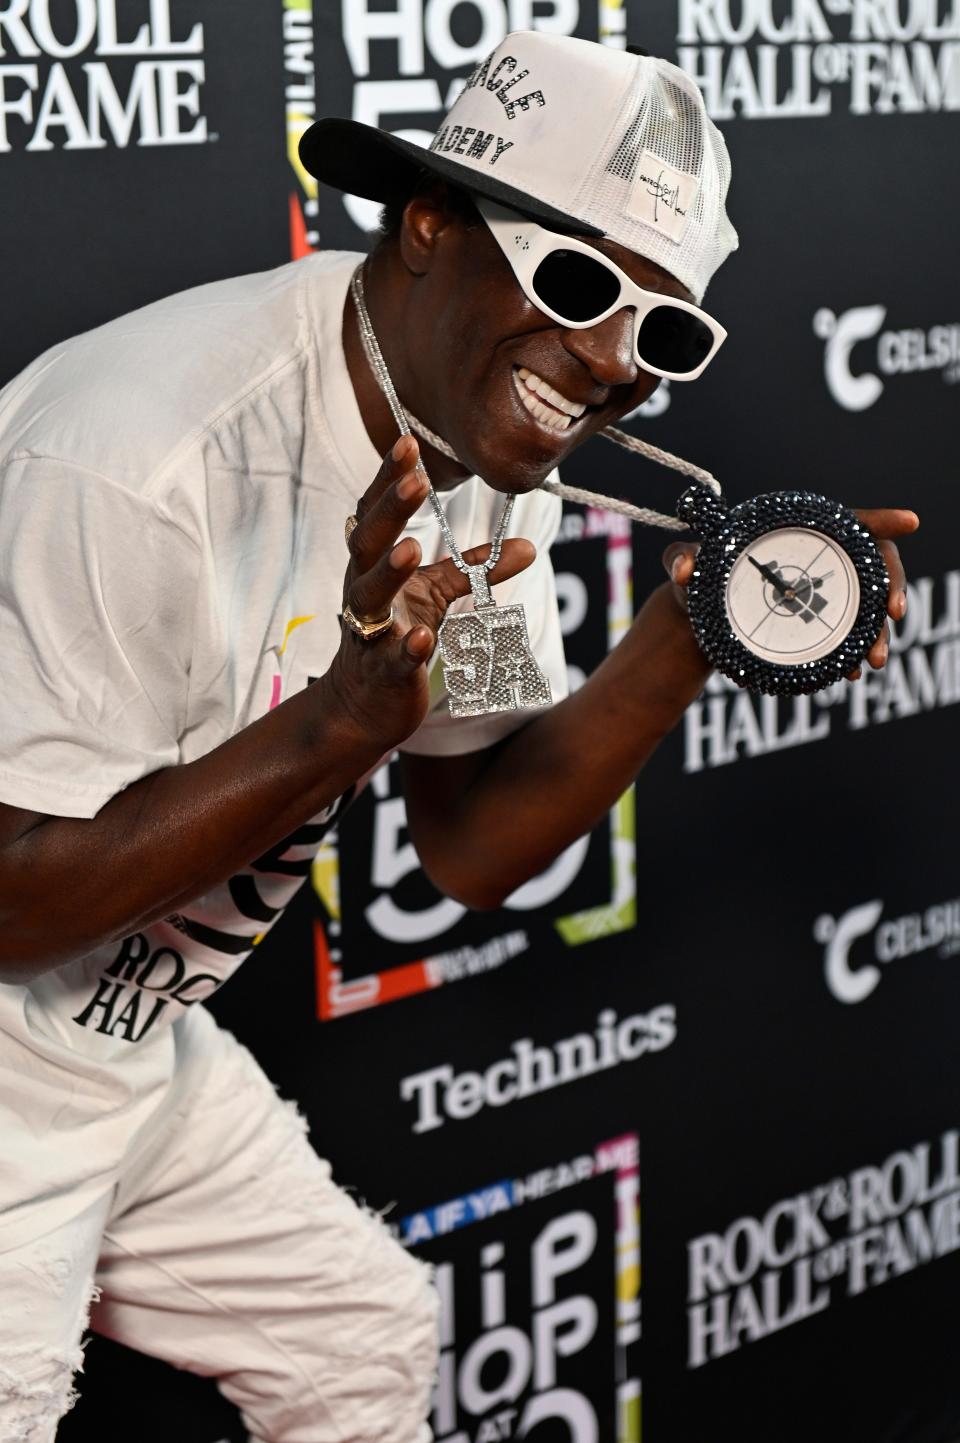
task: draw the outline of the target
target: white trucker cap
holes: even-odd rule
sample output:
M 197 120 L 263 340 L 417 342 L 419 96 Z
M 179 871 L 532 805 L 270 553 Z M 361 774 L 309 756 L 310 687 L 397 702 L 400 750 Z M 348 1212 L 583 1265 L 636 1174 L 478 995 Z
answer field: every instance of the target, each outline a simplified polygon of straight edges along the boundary
M 698 87 L 683 71 L 664 59 L 621 51 L 597 43 L 533 31 L 512 32 L 473 73 L 427 149 L 356 121 L 331 118 L 319 120 L 300 139 L 300 156 L 307 170 L 321 181 L 348 192 L 385 203 L 409 199 L 418 181 L 432 175 L 511 207 L 551 229 L 587 236 L 606 236 L 663 267 L 700 300 L 713 273 L 739 243 L 724 209 L 731 169 L 724 139 L 708 116 Z

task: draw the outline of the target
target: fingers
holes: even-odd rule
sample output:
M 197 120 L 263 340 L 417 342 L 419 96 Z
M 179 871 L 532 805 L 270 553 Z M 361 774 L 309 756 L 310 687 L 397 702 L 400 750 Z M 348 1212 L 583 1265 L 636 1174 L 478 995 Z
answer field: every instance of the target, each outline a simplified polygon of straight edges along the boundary
M 898 549 L 894 543 L 889 541 L 878 541 L 878 546 L 887 568 L 889 583 L 887 607 L 888 615 L 895 620 L 901 620 L 906 612 L 907 598 L 905 573 Z
M 376 650 L 375 660 L 383 666 L 385 673 L 397 676 L 411 673 L 430 660 L 435 644 L 435 636 L 426 626 L 414 626 L 405 636 L 398 636 L 396 626 L 390 635 L 385 635 L 382 642 L 378 638 L 372 643 L 359 641 L 360 648 L 369 645 Z
M 889 508 L 855 509 L 855 514 L 877 541 L 911 534 L 917 530 L 920 524 L 919 518 L 912 510 Z
M 365 518 L 390 486 L 398 480 L 405 472 L 414 470 L 419 459 L 419 448 L 416 440 L 412 435 L 408 434 L 400 437 L 388 453 L 384 457 L 376 476 L 359 501 L 357 507 L 357 514 L 360 519 Z
M 908 509 L 886 508 L 859 508 L 855 513 L 877 542 L 887 568 L 889 583 L 887 606 L 888 616 L 894 620 L 903 620 L 907 605 L 906 577 L 898 549 L 891 538 L 909 535 L 918 529 L 920 523 L 917 514 Z M 865 659 L 873 669 L 879 670 L 885 666 L 889 657 L 890 639 L 889 623 L 885 624 L 880 634 L 867 653 Z M 848 679 L 857 681 L 863 672 L 859 666 Z
M 889 626 L 885 623 L 880 635 L 866 654 L 866 660 L 873 669 L 878 670 L 885 666 L 889 655 Z
M 435 634 L 426 626 L 420 625 L 411 629 L 403 639 L 402 646 L 402 653 L 412 668 L 428 662 L 435 644 Z
M 674 583 L 682 587 L 688 584 L 694 571 L 696 558 L 699 548 L 697 544 L 686 542 L 675 542 L 666 548 L 662 558 L 664 566 Z
M 920 524 L 918 516 L 912 510 L 892 508 L 860 508 L 854 512 L 877 542 L 886 562 L 889 578 L 888 615 L 895 620 L 901 620 L 905 614 L 907 601 L 905 575 L 897 547 L 892 544 L 892 538 L 908 535 L 916 531 Z
M 437 593 L 444 606 L 449 605 L 455 599 L 468 595 L 470 591 L 469 578 L 455 566 L 451 559 L 447 558 L 439 562 L 423 568 L 421 573 Z M 515 538 L 504 542 L 498 562 L 488 573 L 488 582 L 493 585 L 511 578 L 531 565 L 536 556 L 536 549 L 530 541 L 523 538 Z M 481 564 L 489 557 L 491 548 L 489 544 L 467 550 L 461 555 L 469 567 Z
M 880 539 L 877 543 L 887 568 L 889 583 L 887 606 L 888 616 L 894 620 L 901 620 L 905 614 L 907 605 L 906 578 L 898 549 L 892 541 Z M 867 653 L 865 659 L 873 669 L 878 670 L 885 666 L 889 657 L 890 643 L 890 623 L 885 623 L 880 634 Z M 857 679 L 863 669 L 859 668 L 850 679 Z
M 355 615 L 371 620 L 385 615 L 397 594 L 418 569 L 421 557 L 421 548 L 415 540 L 409 537 L 402 540 L 369 571 L 354 578 L 347 590 L 347 599 Z M 421 569 L 424 581 L 437 592 L 441 612 L 454 599 L 470 594 L 469 578 L 456 567 L 450 558 Z M 491 585 L 511 578 L 527 568 L 535 560 L 536 548 L 527 539 L 515 538 L 504 542 L 498 562 L 487 575 Z M 462 553 L 467 566 L 482 564 L 490 555 L 490 544 L 485 544 Z M 422 638 L 414 642 L 415 650 L 427 644 Z
M 397 478 L 382 488 L 376 501 L 368 505 L 348 541 L 354 572 L 363 574 L 377 566 L 384 559 L 427 495 L 428 481 L 424 470 L 406 467 Z M 394 474 L 388 466 L 386 475 Z M 365 495 L 370 496 L 372 488 Z
M 498 562 L 488 573 L 488 581 L 492 584 L 507 580 L 529 567 L 536 558 L 536 547 L 526 538 L 515 538 L 504 542 Z M 479 547 L 472 548 L 463 553 L 463 559 L 469 565 L 478 565 L 487 560 L 491 549 L 489 543 Z M 468 581 L 465 589 L 469 591 Z M 457 571 L 458 577 L 463 574 Z M 467 594 L 462 591 L 457 594 Z
M 378 559 L 371 569 L 353 578 L 346 589 L 346 599 L 355 616 L 367 621 L 373 621 L 386 616 L 397 594 L 417 569 L 421 558 L 421 547 L 415 539 L 407 537 Z

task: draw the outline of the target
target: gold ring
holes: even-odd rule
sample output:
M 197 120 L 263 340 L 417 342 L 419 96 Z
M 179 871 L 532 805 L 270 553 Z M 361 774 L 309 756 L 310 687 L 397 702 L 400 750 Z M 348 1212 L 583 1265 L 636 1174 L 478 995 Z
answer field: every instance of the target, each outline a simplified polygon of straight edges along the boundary
M 349 545 L 350 538 L 353 532 L 359 523 L 359 517 L 355 514 L 350 514 L 346 519 L 344 529 L 344 534 L 345 542 Z
M 385 618 L 372 622 L 365 622 L 356 617 L 349 606 L 344 604 L 342 614 L 342 618 L 352 631 L 366 641 L 376 638 L 391 628 L 393 624 L 393 612 L 392 607 Z

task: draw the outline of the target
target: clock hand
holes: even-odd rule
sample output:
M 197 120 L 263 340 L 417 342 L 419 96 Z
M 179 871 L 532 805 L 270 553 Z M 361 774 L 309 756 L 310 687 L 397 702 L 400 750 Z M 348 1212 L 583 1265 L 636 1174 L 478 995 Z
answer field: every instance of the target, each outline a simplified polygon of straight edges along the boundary
M 756 560 L 753 555 L 747 553 L 747 558 L 753 565 L 775 589 L 784 598 L 792 596 L 792 592 L 788 584 L 769 567 Z

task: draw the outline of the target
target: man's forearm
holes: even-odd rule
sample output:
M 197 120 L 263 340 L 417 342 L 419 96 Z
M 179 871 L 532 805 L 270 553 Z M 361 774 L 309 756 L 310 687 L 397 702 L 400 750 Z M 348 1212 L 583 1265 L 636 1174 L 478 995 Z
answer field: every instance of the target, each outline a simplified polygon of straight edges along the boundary
M 383 747 L 339 706 L 331 683 L 323 678 L 200 759 L 144 777 L 113 798 L 92 820 L 44 818 L 0 849 L 0 981 L 21 982 L 164 917 L 226 879 L 326 807 L 379 759 Z
M 494 907 L 527 879 L 539 873 L 567 846 L 594 826 L 617 800 L 705 684 L 710 669 L 696 645 L 688 622 L 665 586 L 651 596 L 628 634 L 578 691 L 518 731 L 496 750 L 459 797 L 446 795 L 442 804 L 411 808 L 411 827 L 426 869 L 438 886 L 474 907 Z

